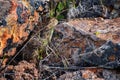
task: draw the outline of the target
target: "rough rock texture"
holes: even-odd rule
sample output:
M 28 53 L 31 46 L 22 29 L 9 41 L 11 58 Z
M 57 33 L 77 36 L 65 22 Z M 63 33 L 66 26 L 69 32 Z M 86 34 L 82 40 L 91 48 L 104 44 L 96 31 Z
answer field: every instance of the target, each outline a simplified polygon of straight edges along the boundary
M 60 35 L 59 38 L 53 38 L 54 46 L 56 46 L 59 52 L 59 54 L 67 58 L 73 58 L 75 63 L 79 63 L 82 65 L 80 66 L 85 66 L 85 62 L 86 62 L 88 61 L 91 65 L 102 65 L 112 61 L 118 62 L 119 65 L 120 45 L 119 47 L 120 39 L 120 34 L 118 29 L 120 28 L 119 23 L 120 18 L 115 19 L 111 20 L 103 20 L 105 19 L 99 20 L 99 18 L 95 18 L 97 19 L 88 19 L 82 20 L 82 19 L 67 21 L 69 22 L 58 25 L 55 29 L 57 34 L 58 33 Z M 101 34 L 105 36 L 107 37 L 100 36 Z M 84 62 L 83 60 L 87 60 Z M 116 37 L 116 38 L 114 37 L 115 35 Z M 114 66 L 116 67 L 115 64 Z M 110 40 L 112 41 L 109 41 Z M 93 61 L 93 64 L 92 63 Z M 87 65 L 88 67 L 88 64 Z
M 70 20 L 67 24 L 71 25 L 72 27 L 79 31 L 87 32 L 88 34 L 92 34 L 99 38 L 103 40 L 110 40 L 114 42 L 115 43 L 119 43 L 120 41 L 120 31 L 119 33 L 120 29 L 120 25 L 119 27 L 120 21 L 119 23 L 120 18 L 112 19 L 95 18 L 91 19 L 93 18 L 88 19 L 90 18 L 86 19 L 87 18 L 83 19 L 80 19 Z
M 2 59 L 3 55 L 3 54 L 7 57 L 12 56 L 14 55 L 16 51 L 16 47 L 20 46 L 29 38 L 30 34 L 33 30 L 36 27 L 34 26 L 39 26 L 38 23 L 40 23 L 39 17 L 40 19 L 40 13 L 43 12 L 44 8 L 43 9 L 44 3 L 42 1 L 24 0 L 11 0 L 3 1 L 5 0 L 0 0 L 0 6 L 3 6 L 0 9 L 1 10 L 0 15 L 0 56 Z M 2 63 L 5 64 L 5 62 Z
M 93 69 L 95 70 L 90 69 L 92 70 L 81 70 L 73 72 L 65 72 L 67 73 L 61 76 L 60 77 L 58 80 L 119 80 L 120 78 L 119 76 L 120 74 L 116 74 L 116 72 L 108 70 L 96 69 L 97 70 Z
M 75 5 L 70 4 L 70 6 L 69 4 L 70 8 L 67 15 L 68 17 L 68 19 L 77 18 L 94 17 L 103 17 L 109 19 L 107 18 L 111 19 L 115 18 L 120 17 L 120 8 L 119 10 L 120 6 L 120 1 L 118 0 L 76 0 L 76 7 L 72 7 Z
M 78 80 L 80 78 L 84 80 L 90 80 L 88 79 L 95 80 L 105 80 L 114 79 L 119 80 L 120 78 L 115 76 L 120 74 L 118 73 L 113 73 L 113 72 L 118 70 L 108 71 L 107 69 L 111 69 L 119 68 L 120 66 L 120 60 L 119 62 L 120 56 L 120 36 L 119 36 L 120 34 L 118 29 L 120 28 L 119 23 L 120 18 L 112 19 L 107 19 L 97 18 L 93 19 L 77 19 L 71 20 L 67 22 L 60 24 L 55 27 L 55 30 L 51 45 L 52 49 L 55 51 L 56 55 L 50 55 L 48 58 L 48 63 L 44 64 L 50 67 L 52 67 L 51 66 L 55 68 L 60 67 L 57 69 L 63 69 L 63 66 L 68 66 L 68 70 L 70 68 L 71 71 L 73 65 L 78 67 L 74 70 L 79 69 L 82 67 L 90 67 L 92 66 L 97 68 L 91 69 L 94 70 L 98 70 L 95 74 L 93 71 L 86 70 L 82 70 L 78 73 L 84 72 L 81 74 L 88 74 L 89 72 L 89 75 L 83 75 L 87 78 L 83 78 L 83 76 L 75 74 L 71 72 L 69 73 L 67 73 L 60 78 L 60 80 L 63 80 L 68 79 L 72 80 L 73 77 L 77 78 L 78 76 Z M 98 74 L 97 74 L 99 71 L 98 67 L 99 69 L 100 67 L 102 71 L 100 73 L 104 74 L 100 78 Z M 111 75 L 111 74 L 116 74 L 112 76 Z M 107 37 L 105 37 L 101 36 L 103 35 Z M 64 77 L 68 77 L 69 78 L 64 78 Z M 102 69 L 104 68 L 108 68 L 106 69 Z M 115 35 L 116 37 L 116 38 L 114 37 Z M 56 56 L 57 54 L 57 58 Z M 46 60 L 45 62 L 47 62 Z M 49 69 L 51 70 L 53 69 Z M 106 72 L 106 76 L 105 74 Z M 111 38 L 112 37 L 114 38 Z M 54 71 L 53 72 L 54 74 Z
M 38 69 L 36 69 L 36 67 L 34 63 L 29 63 L 26 61 L 22 61 L 17 64 L 19 65 L 13 66 L 12 65 L 7 67 L 6 72 L 2 75 L 4 75 L 4 77 L 3 80 L 4 80 L 4 78 L 6 78 L 12 80 L 19 80 L 23 79 L 28 80 L 32 80 L 36 79 L 34 80 L 38 79 Z M 2 80 L 2 78 L 0 79 Z
M 22 79 L 29 80 L 34 79 L 38 79 L 38 75 L 41 80 L 43 79 L 54 80 L 58 78 L 60 79 L 58 80 L 64 80 L 66 79 L 71 80 L 75 80 L 79 79 L 88 80 L 120 80 L 119 74 L 114 71 L 120 72 L 117 70 L 107 70 L 107 69 L 112 69 L 119 68 L 120 66 L 120 31 L 119 33 L 120 27 L 120 18 L 112 19 L 95 18 L 93 19 L 77 19 L 71 20 L 67 22 L 61 23 L 55 27 L 54 33 L 53 33 L 51 41 L 47 44 L 46 51 L 48 53 L 47 57 L 42 56 L 43 54 L 39 54 L 36 56 L 41 55 L 44 59 L 39 62 L 40 63 L 36 62 L 39 64 L 40 69 L 39 74 L 38 74 L 38 70 L 35 65 L 36 63 L 29 63 L 25 61 L 22 61 L 17 64 L 15 64 L 17 61 L 13 63 L 15 66 L 11 65 L 8 65 L 5 70 L 4 68 L 3 75 L 1 72 L 0 77 L 4 80 L 5 78 L 9 79 L 13 79 L 17 80 Z M 43 0 L 8 0 L 6 1 L 0 0 L 0 5 L 4 5 L 0 8 L 1 11 L 0 16 L 0 57 L 3 61 L 5 57 L 9 57 L 14 55 L 16 51 L 16 47 L 23 44 L 29 37 L 30 33 L 34 28 L 34 26 L 39 26 L 40 14 L 43 15 L 44 9 L 45 8 L 41 7 L 45 5 Z M 32 47 L 37 47 L 42 44 L 39 41 L 35 40 L 34 41 L 35 37 L 23 50 L 22 53 L 26 53 L 23 55 L 27 55 L 25 60 L 28 60 L 29 62 L 33 62 L 34 61 L 30 60 L 34 58 L 32 53 L 34 52 L 34 48 Z M 110 3 L 112 5 L 108 5 L 108 7 L 112 6 L 114 10 L 114 8 L 120 10 L 113 4 L 115 0 L 111 0 Z M 82 5 L 81 9 L 84 5 L 86 6 L 85 0 L 81 0 L 84 2 L 77 7 L 77 9 L 81 5 Z M 95 8 L 95 6 L 89 5 L 91 6 L 85 7 L 85 9 L 89 9 L 89 7 Z M 86 1 L 92 3 L 90 2 L 94 0 L 86 0 Z M 82 69 L 84 70 L 74 71 L 77 70 L 83 68 Z M 41 31 L 44 35 L 45 31 Z M 94 69 L 92 68 L 90 69 L 93 65 Z M 85 68 L 89 66 L 89 69 Z M 45 39 L 47 35 L 49 37 L 47 34 L 45 37 Z M 3 62 L 4 64 L 7 62 Z M 104 68 L 108 68 L 106 69 L 102 69 Z M 19 58 L 21 59 L 20 55 Z M 106 0 L 107 3 L 108 0 Z M 98 12 L 99 14 L 99 9 Z

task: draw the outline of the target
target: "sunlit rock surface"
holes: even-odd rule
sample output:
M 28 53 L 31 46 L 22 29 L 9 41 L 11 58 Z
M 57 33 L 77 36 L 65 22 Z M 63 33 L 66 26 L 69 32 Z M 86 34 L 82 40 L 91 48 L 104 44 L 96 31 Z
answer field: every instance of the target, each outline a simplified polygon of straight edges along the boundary
M 0 57 L 3 57 L 3 54 L 7 56 L 10 56 L 14 55 L 16 51 L 16 47 L 18 47 L 18 46 L 23 44 L 28 38 L 29 37 L 31 32 L 35 27 L 36 26 L 38 26 L 39 21 L 40 23 L 39 17 L 40 19 L 40 13 L 44 10 L 43 5 L 44 7 L 44 3 L 42 1 L 34 0 L 7 0 L 3 1 L 5 0 L 0 0 L 0 7 L 1 5 L 0 12 L 1 10 L 0 15 Z
M 67 58 L 73 57 L 75 64 L 78 63 L 82 66 L 84 66 L 87 64 L 84 63 L 88 62 L 90 67 L 90 65 L 102 65 L 112 61 L 116 62 L 119 60 L 120 50 L 119 46 L 120 40 L 120 35 L 119 31 L 120 25 L 120 21 L 119 23 L 120 18 L 114 19 L 101 19 L 98 18 L 94 19 L 77 19 L 71 20 L 62 24 L 60 24 L 55 28 L 56 32 L 57 33 L 59 34 L 59 38 L 57 40 L 56 36 L 55 38 L 53 38 L 54 45 L 58 47 L 58 51 L 60 52 L 60 55 L 64 56 Z M 114 67 L 117 67 L 115 66 L 116 64 L 118 68 L 119 67 L 119 63 L 115 64 Z M 88 64 L 86 65 L 88 66 Z M 93 64 L 92 63 L 93 61 Z

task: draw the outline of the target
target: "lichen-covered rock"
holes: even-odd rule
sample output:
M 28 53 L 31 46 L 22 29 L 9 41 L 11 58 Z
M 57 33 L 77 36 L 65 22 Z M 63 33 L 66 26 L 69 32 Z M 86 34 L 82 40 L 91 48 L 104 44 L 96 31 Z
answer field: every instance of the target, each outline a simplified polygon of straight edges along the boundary
M 107 70 L 103 69 L 104 70 L 100 69 L 93 69 L 95 70 L 89 69 L 85 69 L 87 70 L 82 70 L 71 72 L 66 72 L 63 76 L 62 74 L 58 80 L 119 80 L 120 78 L 119 76 L 120 74 L 116 74 L 116 72 L 111 70 Z
M 54 43 L 58 48 L 59 53 L 60 51 L 60 55 L 67 57 L 65 58 L 70 58 L 72 57 L 76 65 L 77 63 L 81 65 L 81 66 L 100 65 L 104 65 L 108 66 L 112 68 L 115 68 L 120 66 L 119 63 L 120 49 L 119 51 L 120 36 L 119 32 L 120 24 L 119 22 L 120 18 L 110 20 L 106 19 L 103 19 L 97 18 L 95 19 L 81 19 L 71 20 L 66 23 L 61 24 L 57 26 L 56 27 L 55 29 L 57 33 L 58 33 L 60 38 L 56 39 L 57 38 L 53 38 Z M 59 39 L 61 39 L 61 41 L 58 46 Z M 117 37 L 115 38 L 114 39 L 114 34 Z M 108 62 L 113 62 L 108 64 L 107 64 Z M 102 35 L 104 36 L 99 36 Z M 105 36 L 107 37 L 104 37 Z M 109 41 L 110 40 L 112 41 Z
M 89 65 L 93 66 L 97 66 L 105 68 L 109 68 L 113 69 L 118 68 L 120 67 L 120 60 L 119 62 L 120 57 L 118 56 L 120 56 L 120 52 L 119 48 L 120 46 L 118 44 L 114 44 L 110 41 L 106 42 L 105 44 L 98 48 L 90 52 L 86 53 L 82 55 L 79 55 L 74 58 L 77 65 L 78 63 L 80 67 L 80 65 L 83 66 L 87 66 L 85 65 L 86 63 L 88 67 L 88 65 L 91 66 Z
M 120 8 L 119 10 L 120 6 L 120 1 L 118 0 L 100 0 L 102 1 L 96 0 L 80 0 L 82 1 L 76 0 L 76 7 L 74 7 L 75 5 L 70 4 L 70 9 L 69 9 L 67 14 L 68 18 L 68 19 L 77 18 L 93 17 L 102 17 L 111 19 L 115 18 L 120 17 Z
M 0 0 L 0 7 L 1 5 L 0 12 L 1 10 L 0 15 L 0 57 L 3 57 L 3 54 L 7 56 L 12 56 L 14 55 L 16 51 L 16 47 L 18 47 L 18 46 L 23 44 L 28 38 L 28 36 L 30 36 L 31 31 L 36 27 L 34 26 L 38 26 L 40 15 L 41 12 L 44 12 L 45 8 L 44 10 L 45 3 L 43 1 L 33 0 L 7 0 L 3 1 L 5 0 Z
M 36 67 L 34 63 L 30 63 L 26 61 L 22 61 L 18 63 L 18 65 L 14 66 L 13 65 L 10 65 L 6 68 L 6 72 L 4 73 L 4 77 L 8 79 L 11 79 L 11 80 L 21 80 L 21 79 L 25 79 L 25 80 L 34 80 L 35 79 L 35 80 L 38 79 L 39 74 L 38 74 L 38 69 Z M 5 79 L 3 78 L 3 80 Z M 1 79 L 2 79 L 2 78 Z
M 114 42 L 115 43 L 119 43 L 120 41 L 120 34 L 119 29 L 120 31 L 120 25 L 119 27 L 120 23 L 120 18 L 113 19 L 109 19 L 97 18 L 84 18 L 86 19 L 82 18 L 84 19 L 77 19 L 71 20 L 66 24 L 68 24 L 74 28 L 78 31 L 82 31 L 87 33 L 90 34 L 94 35 L 99 38 L 103 40 L 110 40 Z

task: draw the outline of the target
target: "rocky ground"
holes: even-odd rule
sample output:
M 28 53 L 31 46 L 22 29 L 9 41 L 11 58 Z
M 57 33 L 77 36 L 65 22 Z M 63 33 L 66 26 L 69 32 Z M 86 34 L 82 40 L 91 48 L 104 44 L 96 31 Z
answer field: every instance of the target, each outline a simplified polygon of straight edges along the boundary
M 98 0 L 81 0 L 81 2 L 78 0 L 74 0 L 69 2 L 68 10 L 62 13 L 62 19 L 61 19 L 57 13 L 62 9 L 66 9 L 67 7 L 61 7 L 63 0 L 60 1 L 56 0 L 50 1 L 52 0 L 11 0 L 3 1 L 5 0 L 0 0 L 1 11 L 0 14 L 0 80 L 120 80 L 120 35 L 120 5 L 119 7 L 120 1 L 118 0 L 101 0 L 102 2 Z M 56 14 L 49 16 L 49 12 L 54 11 L 50 4 L 54 4 L 54 7 L 59 6 L 55 8 Z M 56 18 L 52 18 L 56 16 L 54 15 L 58 15 Z M 64 1 L 70 1 L 66 0 Z

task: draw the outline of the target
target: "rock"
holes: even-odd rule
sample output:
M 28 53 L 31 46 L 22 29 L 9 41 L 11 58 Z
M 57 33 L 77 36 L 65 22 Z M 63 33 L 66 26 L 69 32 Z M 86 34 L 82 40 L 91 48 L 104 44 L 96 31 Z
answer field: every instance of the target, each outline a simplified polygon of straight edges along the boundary
M 71 72 L 66 72 L 65 74 L 61 75 L 59 79 L 57 80 L 119 80 L 120 78 L 119 76 L 120 74 L 116 74 L 116 72 L 109 70 L 95 69 L 94 70 L 90 69 L 91 70 L 87 69 L 89 70 L 82 70 Z
M 38 69 L 36 69 L 36 67 L 34 63 L 30 63 L 26 61 L 22 61 L 17 64 L 19 65 L 13 66 L 9 65 L 6 69 L 6 72 L 2 74 L 5 78 L 10 79 L 20 80 L 23 79 L 29 80 L 38 79 L 38 75 L 39 77 L 38 73 Z M 4 79 L 4 78 L 3 77 L 3 79 Z
M 100 0 L 102 1 L 96 0 L 80 0 L 82 1 L 77 0 L 76 3 L 77 4 L 75 8 L 74 6 L 76 5 L 71 6 L 70 4 L 70 9 L 68 10 L 68 14 L 67 15 L 68 19 L 79 18 L 86 18 L 95 17 L 93 18 L 97 17 L 101 17 L 109 19 L 111 19 L 115 18 L 120 17 L 120 8 L 119 10 L 120 6 L 120 1 L 118 0 Z
M 79 57 L 77 55 L 75 59 L 75 60 L 77 65 L 78 63 L 80 67 L 80 65 L 83 66 L 88 66 L 89 65 L 90 67 L 90 65 L 93 66 L 97 66 L 105 68 L 109 68 L 113 69 L 118 68 L 120 67 L 120 61 L 119 63 L 120 56 L 119 58 L 120 54 L 119 55 L 120 49 L 119 51 L 118 46 L 117 48 L 115 43 L 114 45 L 113 43 L 109 41 L 110 42 L 108 42 L 104 44 L 100 47 L 90 52 L 86 53 L 82 54 L 84 55 L 79 55 Z M 77 59 L 78 57 L 78 60 L 76 60 Z M 83 65 L 86 64 L 87 64 L 87 65 Z
M 59 41 L 61 41 L 58 47 L 58 49 L 60 53 L 60 55 L 67 57 L 65 58 L 70 58 L 72 57 L 74 63 L 72 63 L 77 65 L 80 64 L 79 66 L 92 66 L 106 65 L 106 67 L 116 68 L 120 66 L 119 63 L 119 56 L 120 56 L 119 52 L 120 52 L 119 48 L 120 38 L 118 30 L 120 28 L 119 23 L 120 18 L 110 20 L 108 19 L 103 19 L 97 18 L 95 19 L 77 19 L 71 20 L 66 23 L 60 24 L 55 28 L 56 32 L 61 35 L 58 39 L 62 39 Z M 53 37 L 53 41 L 55 45 L 56 46 L 58 43 L 56 38 L 54 39 Z M 114 35 L 118 36 L 116 38 L 111 38 L 111 36 L 113 37 Z M 101 30 L 104 32 L 100 32 L 98 31 Z M 96 34 L 97 31 L 100 34 Z M 102 36 L 99 35 L 103 34 L 102 35 Z M 105 36 L 107 37 L 102 37 Z M 57 44 L 56 43 L 57 41 Z M 110 62 L 112 63 L 109 63 Z
M 80 31 L 90 34 L 94 35 L 99 38 L 103 40 L 110 40 L 115 43 L 119 43 L 120 41 L 120 36 L 118 35 L 120 35 L 119 31 L 120 29 L 120 25 L 119 27 L 120 23 L 120 21 L 119 23 L 120 18 L 113 19 L 109 19 L 97 18 L 85 18 L 81 19 L 77 19 L 71 20 L 66 24 L 68 24 L 74 28 L 78 31 Z
M 39 26 L 40 20 L 39 22 L 40 14 L 43 11 L 45 3 L 41 1 L 33 0 L 27 0 L 29 1 L 23 0 L 11 0 L 3 1 L 5 0 L 0 0 L 0 7 L 1 5 L 0 11 L 1 9 L 0 16 L 0 58 L 2 59 L 4 55 L 8 57 L 13 56 L 16 52 L 16 48 L 19 47 L 25 43 L 25 40 L 26 42 L 29 37 L 30 39 L 30 34 L 33 30 L 36 27 L 34 26 Z M 3 61 L 4 63 L 2 64 L 5 64 L 5 62 Z

